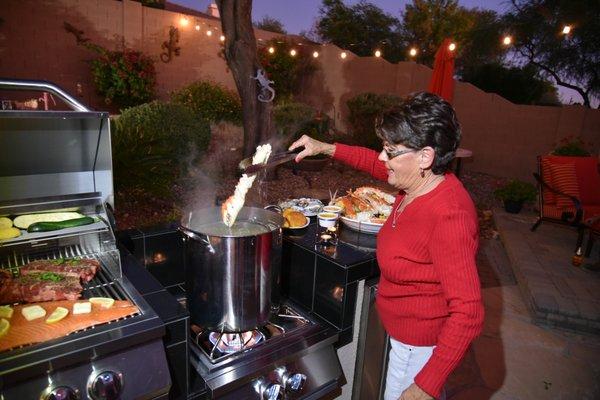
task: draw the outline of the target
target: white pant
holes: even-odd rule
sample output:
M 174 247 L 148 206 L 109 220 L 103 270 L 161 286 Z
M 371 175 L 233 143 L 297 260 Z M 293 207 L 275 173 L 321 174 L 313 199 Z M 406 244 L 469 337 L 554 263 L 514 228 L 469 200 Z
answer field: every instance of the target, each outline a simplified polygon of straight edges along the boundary
M 413 346 L 405 344 L 390 337 L 391 346 L 388 364 L 384 400 L 397 400 L 405 389 L 414 383 L 414 378 L 421 370 L 431 356 L 435 346 Z M 444 392 L 439 399 L 445 400 Z

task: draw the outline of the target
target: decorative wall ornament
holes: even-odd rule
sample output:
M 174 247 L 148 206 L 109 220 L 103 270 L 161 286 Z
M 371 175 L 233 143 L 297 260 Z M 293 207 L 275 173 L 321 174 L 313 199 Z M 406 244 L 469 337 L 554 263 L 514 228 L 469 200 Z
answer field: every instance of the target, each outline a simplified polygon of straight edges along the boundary
M 270 80 L 266 77 L 265 71 L 262 69 L 258 69 L 256 72 L 256 76 L 252 78 L 258 81 L 257 82 L 260 86 L 260 92 L 258 96 L 258 100 L 262 102 L 270 102 L 274 99 L 275 95 L 275 91 L 270 85 L 274 84 L 274 82 Z
M 84 37 L 84 31 L 77 28 L 69 23 L 65 21 L 64 20 L 63 25 L 64 29 L 68 32 L 74 35 L 76 39 L 76 41 L 78 45 L 83 44 L 89 41 L 90 39 Z
M 169 40 L 162 43 L 161 48 L 165 51 L 160 54 L 160 59 L 165 63 L 170 62 L 173 56 L 180 56 L 180 47 L 178 46 L 179 38 L 179 32 L 177 28 L 173 26 L 170 26 L 169 33 Z

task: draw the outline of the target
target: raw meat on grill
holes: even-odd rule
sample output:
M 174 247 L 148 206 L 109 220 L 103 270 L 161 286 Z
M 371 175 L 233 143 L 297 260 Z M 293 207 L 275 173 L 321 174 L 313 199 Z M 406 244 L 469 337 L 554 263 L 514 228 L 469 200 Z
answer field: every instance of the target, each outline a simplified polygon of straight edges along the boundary
M 0 304 L 10 304 L 20 302 L 35 302 L 57 300 L 77 300 L 81 295 L 83 289 L 81 285 L 78 277 L 73 277 L 56 275 L 51 277 L 52 279 L 43 273 L 34 273 L 12 278 L 3 275 L 0 281 Z
M 44 272 L 50 272 L 61 275 L 80 278 L 84 282 L 88 282 L 93 279 L 100 266 L 99 262 L 95 260 L 82 258 L 84 259 L 66 259 L 44 260 L 37 260 L 24 265 L 20 269 L 21 275 Z

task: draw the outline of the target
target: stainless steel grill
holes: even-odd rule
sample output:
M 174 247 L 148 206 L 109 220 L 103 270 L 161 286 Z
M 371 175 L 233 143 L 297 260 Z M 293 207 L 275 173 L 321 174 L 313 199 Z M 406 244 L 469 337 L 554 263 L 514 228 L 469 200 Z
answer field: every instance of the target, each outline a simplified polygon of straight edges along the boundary
M 93 224 L 47 232 L 29 233 L 23 230 L 18 238 L 0 241 L 0 267 L 16 277 L 23 265 L 35 260 L 52 260 L 62 258 L 84 258 L 97 260 L 101 267 L 92 280 L 83 284 L 82 298 L 110 297 L 116 300 L 128 300 L 138 307 L 138 313 L 122 319 L 76 331 L 61 338 L 0 352 L 0 399 L 101 398 L 94 395 L 94 390 L 104 390 L 104 382 L 112 382 L 114 386 L 105 390 L 120 398 L 163 398 L 169 390 L 170 380 L 162 339 L 165 325 L 122 273 L 122 262 L 112 227 L 110 210 L 113 206 L 113 190 L 109 114 L 90 111 L 55 86 L 44 82 L 22 82 L 0 80 L 0 89 L 44 90 L 62 98 L 77 111 L 62 112 L 42 111 L 0 111 L 0 147 L 4 153 L 0 160 L 0 216 L 14 216 L 37 213 L 73 210 L 96 219 Z

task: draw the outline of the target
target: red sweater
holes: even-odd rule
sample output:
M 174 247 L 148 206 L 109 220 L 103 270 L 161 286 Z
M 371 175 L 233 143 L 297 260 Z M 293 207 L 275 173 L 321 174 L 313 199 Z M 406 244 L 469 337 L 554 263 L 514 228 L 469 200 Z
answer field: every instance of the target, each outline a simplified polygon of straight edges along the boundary
M 432 191 L 414 199 L 396 219 L 396 228 L 392 227 L 393 216 L 389 217 L 379 232 L 377 240 L 377 259 L 381 273 L 376 304 L 382 323 L 390 336 L 404 343 L 416 346 L 436 346 L 432 356 L 415 378 L 415 383 L 432 397 L 439 397 L 445 381 L 464 356 L 470 344 L 482 330 L 484 313 L 475 259 L 478 246 L 478 219 L 472 200 L 460 181 L 449 172 L 443 181 Z M 334 158 L 355 168 L 372 174 L 375 178 L 387 180 L 387 171 L 383 163 L 377 160 L 378 153 L 369 149 L 336 144 Z M 398 194 L 393 210 L 404 195 Z

